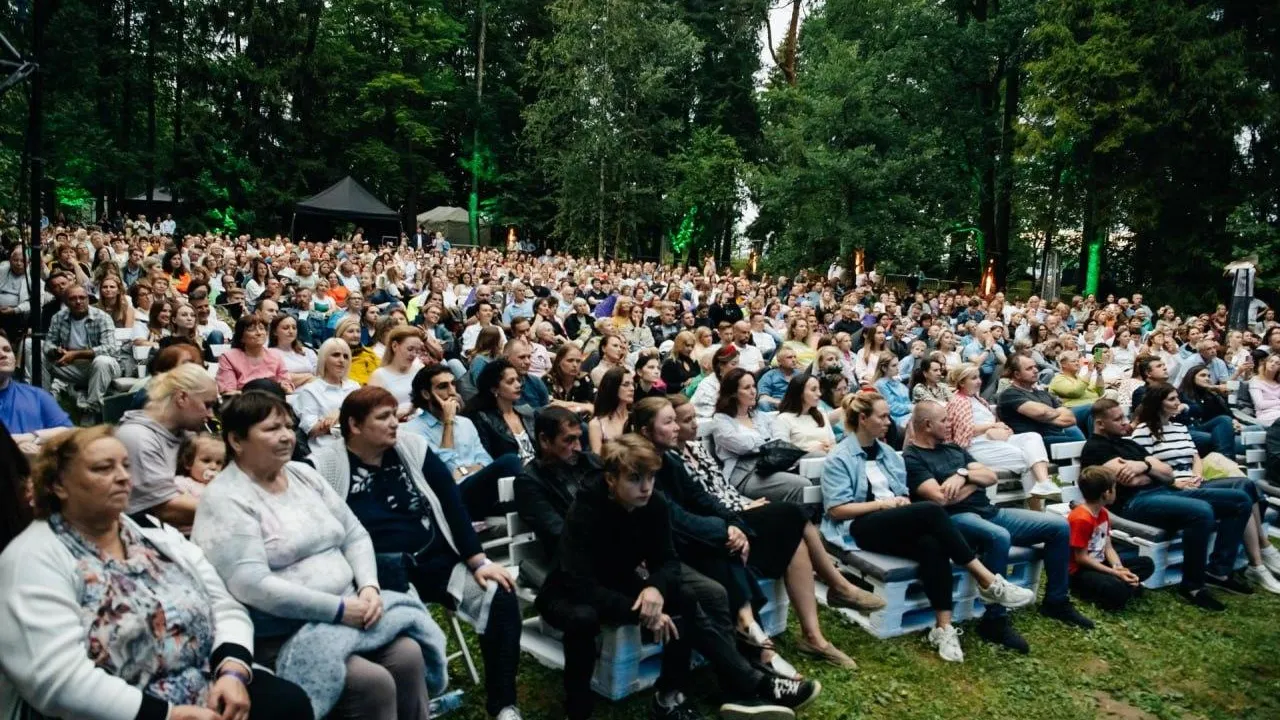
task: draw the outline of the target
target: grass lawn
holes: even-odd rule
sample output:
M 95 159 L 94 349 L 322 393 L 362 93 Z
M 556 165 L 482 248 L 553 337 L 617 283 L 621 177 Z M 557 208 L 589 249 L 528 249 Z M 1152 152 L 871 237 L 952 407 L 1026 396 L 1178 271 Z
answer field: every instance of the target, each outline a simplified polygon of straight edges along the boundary
M 788 638 L 799 632 L 792 612 L 789 632 L 778 640 L 780 651 L 803 672 L 823 683 L 823 695 L 798 716 L 826 720 L 850 720 L 854 718 L 1003 719 L 1280 718 L 1280 597 L 1264 593 L 1241 597 L 1216 593 L 1229 607 L 1223 614 L 1206 613 L 1183 604 L 1170 590 L 1149 593 L 1122 615 L 1110 615 L 1082 603 L 1079 608 L 1099 624 L 1092 632 L 1075 630 L 1039 616 L 1032 607 L 1012 614 L 1016 626 L 1030 642 L 1033 653 L 1023 657 L 988 645 L 973 634 L 961 637 L 967 660 L 962 664 L 946 664 L 928 647 L 922 633 L 880 642 L 831 611 L 822 608 L 824 633 L 859 662 L 859 670 L 850 673 L 810 662 L 795 652 Z M 520 679 L 520 705 L 528 720 L 563 718 L 560 672 L 544 669 L 524 654 Z M 471 720 L 485 719 L 482 688 L 471 687 L 460 659 L 451 666 L 451 687 L 466 688 L 467 704 L 449 717 Z M 600 699 L 595 716 L 601 720 L 647 718 L 647 690 L 616 704 Z M 693 692 L 708 718 L 713 718 L 714 675 L 702 668 L 694 673 Z

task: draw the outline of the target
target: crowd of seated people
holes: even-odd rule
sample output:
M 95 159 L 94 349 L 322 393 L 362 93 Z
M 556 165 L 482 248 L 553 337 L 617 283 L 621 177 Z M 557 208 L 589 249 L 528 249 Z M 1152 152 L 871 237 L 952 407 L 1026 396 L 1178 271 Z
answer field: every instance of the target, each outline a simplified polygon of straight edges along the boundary
M 886 604 L 840 572 L 848 553 L 876 552 L 913 560 L 935 621 L 927 639 L 945 661 L 964 660 L 953 608 L 952 565 L 967 571 L 986 607 L 978 638 L 1021 653 L 1030 649 L 1006 611 L 1034 603 L 1037 594 L 1001 577 L 1014 546 L 1040 545 L 1047 579 L 1038 612 L 1077 629 L 1094 626 L 1071 602 L 1072 595 L 1111 611 L 1125 607 L 1152 568 L 1122 560 L 1109 540 L 1112 515 L 1183 533 L 1187 559 L 1179 594 L 1197 608 L 1223 610 L 1213 590 L 1280 593 L 1280 553 L 1266 540 L 1263 494 L 1235 463 L 1244 429 L 1280 426 L 1280 331 L 1267 316 L 1234 333 L 1215 315 L 1184 318 L 1128 298 L 1060 303 L 881 288 L 868 278 L 739 276 L 686 268 L 474 249 L 370 244 L 360 236 L 330 242 L 124 235 L 83 229 L 50 240 L 41 382 L 30 383 L 28 344 L 0 336 L 0 451 L 36 465 L 5 480 L 21 512 L 5 514 L 0 559 L 0 701 L 50 716 L 208 718 L 327 716 L 421 718 L 445 677 L 444 635 L 425 607 L 439 604 L 473 626 L 480 641 L 486 712 L 500 720 L 517 720 L 521 616 L 513 574 L 482 551 L 476 524 L 513 510 L 532 527 L 544 555 L 534 609 L 563 634 L 565 714 L 590 718 L 597 636 L 610 626 L 635 625 L 665 645 L 651 715 L 679 720 L 696 716 L 687 695 L 690 652 L 698 650 L 718 680 L 723 718 L 788 718 L 822 692 L 804 662 L 856 668 L 856 649 L 831 643 L 818 614 L 817 578 L 831 607 L 872 614 Z M 1079 505 L 1065 518 L 1036 510 L 1060 492 L 1048 458 L 1052 446 L 1084 441 Z M 762 628 L 763 579 L 782 581 L 798 620 L 797 657 L 785 658 Z M 996 506 L 989 497 L 1000 473 L 1021 476 L 1031 510 Z M 122 616 L 105 600 L 126 583 L 147 601 Z M 131 395 L 116 426 L 95 425 L 113 394 Z M 1238 390 L 1253 412 L 1241 420 L 1227 398 Z M 501 479 L 514 478 L 515 501 L 500 501 Z M 802 463 L 822 462 L 820 481 L 801 473 Z M 19 249 L 0 275 L 30 261 Z M 101 260 L 90 273 L 79 268 L 83 254 Z

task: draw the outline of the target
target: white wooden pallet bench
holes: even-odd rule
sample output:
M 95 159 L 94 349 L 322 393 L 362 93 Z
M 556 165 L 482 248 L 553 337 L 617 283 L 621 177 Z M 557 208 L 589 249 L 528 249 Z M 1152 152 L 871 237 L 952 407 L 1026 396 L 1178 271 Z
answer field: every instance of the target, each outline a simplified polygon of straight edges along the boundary
M 861 550 L 847 551 L 827 544 L 827 550 L 842 573 L 884 600 L 887 606 L 869 614 L 846 608 L 832 609 L 879 639 L 884 639 L 931 628 L 934 624 L 934 615 L 919 583 L 917 563 L 909 559 Z M 1043 563 L 1040 548 L 1014 547 L 1010 550 L 1009 567 L 991 570 L 1003 574 L 1009 582 L 1036 591 L 1042 573 Z M 952 572 L 953 619 L 959 621 L 980 617 L 985 610 L 977 595 L 977 586 L 965 569 L 953 565 Z M 808 504 L 822 504 L 822 488 L 815 485 L 805 489 L 804 501 Z M 826 604 L 825 587 L 819 587 L 819 600 Z M 812 472 L 812 468 L 802 468 L 802 472 Z
M 1181 582 L 1184 563 L 1182 532 L 1174 533 L 1125 518 L 1111 511 L 1112 535 L 1121 558 L 1137 555 L 1151 559 L 1155 567 L 1154 574 L 1143 583 L 1146 588 L 1155 589 L 1177 585 Z M 1084 442 L 1062 443 L 1050 447 L 1051 455 L 1055 460 L 1070 460 L 1071 464 L 1061 469 L 1060 477 L 1064 482 L 1068 477 L 1073 484 L 1062 488 L 1063 502 L 1049 506 L 1045 509 L 1065 517 L 1073 506 L 1082 501 L 1078 488 L 1073 483 L 1079 478 L 1080 466 L 1079 458 L 1083 450 Z M 1257 439 L 1249 436 L 1257 433 L 1246 433 L 1246 444 Z M 1209 543 L 1210 553 L 1213 546 L 1212 536 Z M 1237 568 L 1241 562 L 1238 558 Z

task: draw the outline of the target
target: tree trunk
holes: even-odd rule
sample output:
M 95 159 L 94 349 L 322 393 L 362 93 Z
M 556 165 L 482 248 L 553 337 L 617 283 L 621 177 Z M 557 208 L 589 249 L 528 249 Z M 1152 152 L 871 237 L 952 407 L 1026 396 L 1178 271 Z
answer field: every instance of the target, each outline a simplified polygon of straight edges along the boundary
M 121 164 L 127 167 L 132 146 L 133 124 L 133 85 L 132 78 L 135 71 L 132 65 L 132 46 L 133 0 L 124 0 L 123 34 L 121 42 L 124 53 L 124 61 L 117 66 L 122 76 L 122 98 L 119 106 L 121 115 L 119 141 Z M 116 192 L 118 201 L 128 196 L 127 173 L 122 171 L 117 173 Z
M 784 75 L 789 85 L 793 87 L 797 85 L 797 69 L 798 31 L 800 20 L 801 0 L 793 0 L 791 16 L 786 43 Z
M 478 8 L 479 18 L 479 28 L 478 32 L 475 109 L 471 171 L 471 210 L 469 221 L 471 241 L 473 245 L 478 244 L 479 230 L 479 180 L 481 156 L 480 143 L 480 126 L 482 114 L 485 48 L 487 24 L 485 0 L 480 0 Z
M 183 136 L 183 117 L 184 113 L 183 100 L 184 83 L 186 79 L 184 70 L 186 66 L 185 60 L 186 40 L 188 30 L 185 0 L 178 0 L 176 24 L 174 58 L 174 94 L 172 128 L 172 146 L 170 164 L 170 192 L 174 202 L 173 209 L 176 210 L 179 196 L 177 183 L 172 182 L 179 174 L 175 171 L 179 166 L 178 159 Z
M 1008 261 L 1011 244 L 1014 183 L 1014 147 L 1016 139 L 1015 128 L 1020 101 L 1020 71 L 1018 57 L 1009 57 L 1006 67 L 1005 86 L 997 180 L 997 202 L 995 214 L 995 235 L 991 250 L 995 259 L 995 281 L 997 289 L 1004 289 L 1008 275 Z
M 602 153 L 600 163 L 599 180 L 598 203 L 597 233 L 595 255 L 597 260 L 602 259 L 603 255 L 603 247 L 605 207 L 605 165 Z
M 113 3 L 104 1 L 97 4 L 95 20 L 96 24 L 96 62 L 97 80 L 95 84 L 96 100 L 99 126 L 102 132 L 109 134 L 112 125 L 111 82 L 116 75 L 110 63 L 114 53 L 112 42 Z M 109 214 L 114 208 L 105 201 L 109 191 L 109 167 L 105 164 L 98 164 L 94 186 L 95 208 L 99 217 Z
M 145 63 L 147 78 L 147 145 L 145 165 L 146 171 L 146 193 L 149 217 L 151 212 L 156 182 L 156 145 L 157 123 L 156 48 L 159 32 L 159 9 L 156 3 L 150 3 L 147 9 L 147 43 Z
M 1055 154 L 1051 172 L 1049 192 L 1049 206 L 1046 214 L 1043 232 L 1044 247 L 1042 256 L 1038 264 L 1043 284 L 1048 267 L 1048 259 L 1057 231 L 1057 214 L 1061 198 L 1061 177 L 1065 167 L 1065 158 L 1060 154 Z

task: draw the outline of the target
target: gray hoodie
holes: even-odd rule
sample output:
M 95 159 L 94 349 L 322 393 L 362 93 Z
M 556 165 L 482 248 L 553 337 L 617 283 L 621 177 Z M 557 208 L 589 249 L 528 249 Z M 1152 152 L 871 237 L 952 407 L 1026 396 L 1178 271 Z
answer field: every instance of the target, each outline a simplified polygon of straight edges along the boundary
M 127 512 L 131 514 L 144 511 L 166 502 L 179 495 L 180 491 L 174 480 L 180 447 L 186 435 L 185 430 L 176 435 L 152 419 L 142 410 L 135 410 L 124 413 L 115 435 L 127 448 L 130 462 L 133 485 Z

